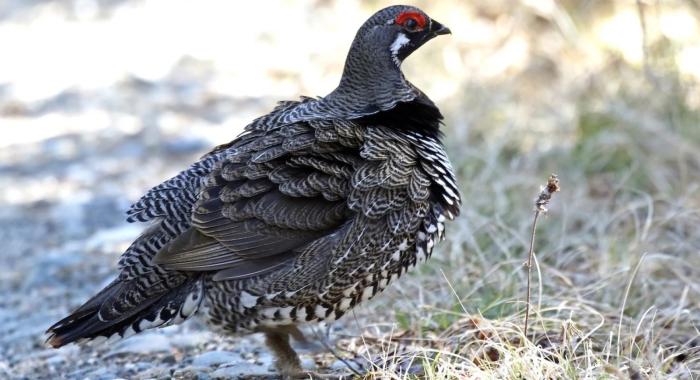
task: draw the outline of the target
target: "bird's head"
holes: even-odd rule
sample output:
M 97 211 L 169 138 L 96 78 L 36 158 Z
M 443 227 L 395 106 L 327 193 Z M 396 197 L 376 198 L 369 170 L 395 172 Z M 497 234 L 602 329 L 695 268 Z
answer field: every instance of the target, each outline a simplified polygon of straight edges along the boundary
M 388 34 L 392 42 L 389 46 L 389 50 L 392 58 L 395 64 L 400 65 L 402 61 L 426 42 L 437 36 L 451 33 L 450 29 L 433 19 L 419 9 L 414 7 L 395 6 L 386 9 L 391 11 L 387 20 L 384 33 Z
M 346 59 L 344 70 L 339 86 L 326 97 L 326 102 L 335 101 L 335 109 L 342 107 L 352 107 L 360 113 L 368 113 L 387 109 L 400 101 L 408 101 L 413 99 L 421 92 L 405 79 L 401 71 L 401 62 L 428 41 L 437 36 L 451 33 L 448 28 L 430 17 L 416 6 L 396 5 L 382 9 L 370 17 L 359 29 L 354 39 Z
M 394 64 L 398 67 L 404 59 L 428 41 L 437 36 L 451 33 L 449 29 L 437 21 L 432 19 L 424 12 L 417 7 L 401 5 L 396 5 L 385 8 L 377 12 L 366 21 L 359 30 L 353 44 L 353 48 L 360 47 L 366 53 L 377 58 L 388 56 Z

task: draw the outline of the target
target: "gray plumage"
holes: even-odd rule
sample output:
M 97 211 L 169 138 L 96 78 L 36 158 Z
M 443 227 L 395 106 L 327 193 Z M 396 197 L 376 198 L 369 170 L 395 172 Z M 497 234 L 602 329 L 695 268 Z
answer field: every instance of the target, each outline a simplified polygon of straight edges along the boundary
M 129 222 L 151 222 L 151 226 L 121 255 L 119 276 L 107 287 L 66 318 L 49 329 L 49 343 L 56 347 L 75 341 L 124 337 L 149 328 L 181 322 L 198 311 L 213 328 L 232 333 L 268 332 L 268 340 L 279 357 L 290 356 L 292 369 L 299 369 L 285 335 L 298 323 L 337 319 L 354 306 L 374 296 L 416 264 L 428 258 L 444 230 L 443 222 L 458 215 L 461 201 L 452 169 L 442 145 L 438 128 L 443 116 L 424 94 L 405 79 L 400 69 L 400 61 L 430 38 L 450 31 L 415 7 L 395 6 L 378 11 L 360 28 L 351 47 L 339 87 L 326 97 L 282 102 L 272 112 L 253 121 L 236 140 L 216 148 L 191 167 L 147 192 L 128 212 Z

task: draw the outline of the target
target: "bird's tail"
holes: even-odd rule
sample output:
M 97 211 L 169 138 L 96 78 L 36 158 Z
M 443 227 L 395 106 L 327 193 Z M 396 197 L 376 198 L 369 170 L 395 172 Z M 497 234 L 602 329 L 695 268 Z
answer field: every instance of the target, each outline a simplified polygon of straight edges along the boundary
M 203 289 L 201 277 L 187 277 L 174 287 L 172 281 L 167 287 L 156 284 L 145 289 L 136 279 L 126 281 L 117 279 L 68 316 L 47 329 L 48 336 L 47 343 L 55 348 L 74 342 L 102 341 L 125 338 L 147 329 L 179 323 L 191 316 L 197 311 L 203 297 Z

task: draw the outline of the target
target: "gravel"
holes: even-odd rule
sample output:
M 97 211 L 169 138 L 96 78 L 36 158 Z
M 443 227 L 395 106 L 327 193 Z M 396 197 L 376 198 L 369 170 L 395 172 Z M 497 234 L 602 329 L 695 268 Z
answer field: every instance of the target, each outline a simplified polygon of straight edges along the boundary
M 148 123 L 148 115 L 137 115 L 140 121 L 131 129 L 94 128 L 75 133 L 69 131 L 35 130 L 34 141 L 9 145 L 0 150 L 0 238 L 6 270 L 0 273 L 0 356 L 0 378 L 23 379 L 154 379 L 168 378 L 191 379 L 233 378 L 246 374 L 273 376 L 273 359 L 264 347 L 261 337 L 255 335 L 233 339 L 215 335 L 196 319 L 185 324 L 147 332 L 112 344 L 80 347 L 72 345 L 55 350 L 44 346 L 44 331 L 53 323 L 64 316 L 109 282 L 116 274 L 118 256 L 142 230 L 143 225 L 125 223 L 125 209 L 147 189 L 181 170 L 214 145 L 203 143 L 202 136 L 185 127 L 195 109 L 206 115 L 207 108 L 188 107 L 189 115 L 171 114 L 183 128 Z M 118 118 L 127 111 L 120 108 L 119 91 L 111 89 L 110 101 L 94 105 L 95 93 L 74 93 L 69 102 L 80 107 L 95 106 L 112 118 Z M 314 352 L 303 351 L 304 368 L 316 369 Z M 201 123 L 201 131 L 222 134 L 220 125 Z M 148 114 L 174 106 L 166 104 L 153 104 Z M 253 107 L 262 113 L 271 105 L 262 100 Z M 147 92 L 140 100 L 144 103 L 152 101 Z M 125 94 L 132 84 L 121 86 Z M 167 83 L 154 83 L 150 86 L 168 86 Z M 239 131 L 232 130 L 229 137 L 234 138 Z M 247 99 L 245 107 L 252 107 Z

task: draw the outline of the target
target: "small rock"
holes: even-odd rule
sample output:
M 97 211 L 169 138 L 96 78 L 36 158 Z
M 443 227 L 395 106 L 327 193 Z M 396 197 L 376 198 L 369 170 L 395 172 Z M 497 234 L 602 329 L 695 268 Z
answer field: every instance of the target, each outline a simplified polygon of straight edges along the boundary
M 195 331 L 193 332 L 180 332 L 179 334 L 171 336 L 171 343 L 176 347 L 181 349 L 186 348 L 199 346 L 204 344 L 212 340 L 212 334 L 207 331 Z
M 146 370 L 138 374 L 135 378 L 140 379 L 149 379 L 170 378 L 170 370 L 165 367 L 153 367 Z
M 253 364 L 241 363 L 240 364 L 223 367 L 218 369 L 210 374 L 212 379 L 226 379 L 237 378 L 243 375 L 252 376 L 269 376 L 274 374 L 274 372 L 269 371 L 267 367 Z
M 53 355 L 44 360 L 46 361 L 45 362 L 50 365 L 57 365 L 62 363 L 66 361 L 66 358 L 62 355 Z
M 175 370 L 172 376 L 174 380 L 205 380 L 209 379 L 209 375 L 201 368 L 190 367 L 186 367 L 186 368 Z
M 365 365 L 370 366 L 365 360 L 360 360 L 363 362 L 359 362 L 358 359 L 346 359 L 345 361 L 341 360 L 337 360 L 332 363 L 328 368 L 334 372 L 341 373 L 348 373 L 355 372 L 362 373 L 366 372 Z
M 157 352 L 168 352 L 173 348 L 167 338 L 161 335 L 152 333 L 150 334 L 146 333 L 146 334 L 134 336 L 119 342 L 113 350 L 108 353 L 107 357 L 126 353 L 147 354 Z
M 206 367 L 217 366 L 222 364 L 229 363 L 241 362 L 241 356 L 235 353 L 227 351 L 211 351 L 199 355 L 194 358 L 192 362 L 192 366 L 202 367 Z
M 117 376 L 106 368 L 102 367 L 104 368 L 98 368 L 88 374 L 87 374 L 86 378 L 101 379 L 113 379 L 117 378 Z
M 316 365 L 314 360 L 311 358 L 303 358 L 301 361 L 301 365 L 303 369 L 308 370 L 312 370 L 316 369 Z

